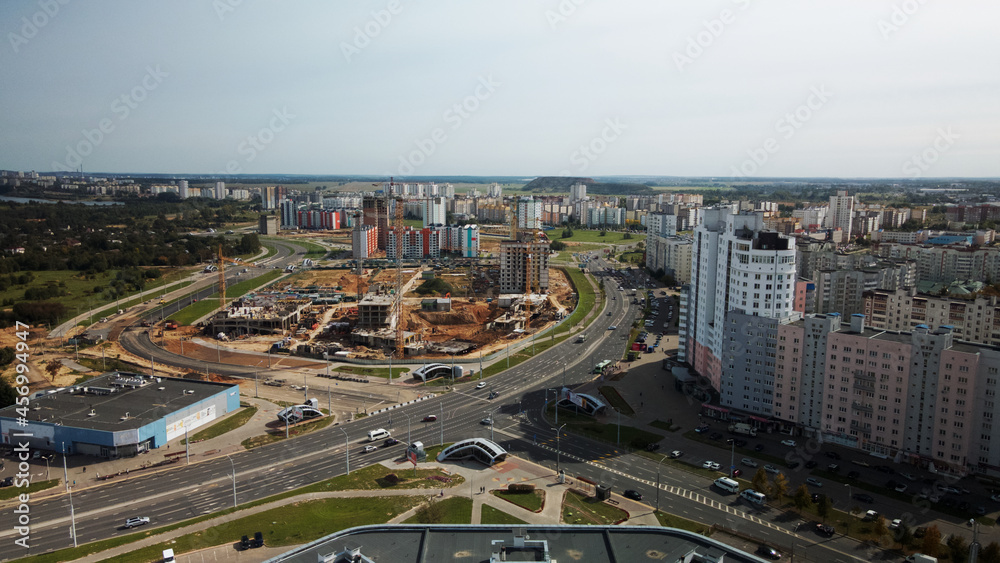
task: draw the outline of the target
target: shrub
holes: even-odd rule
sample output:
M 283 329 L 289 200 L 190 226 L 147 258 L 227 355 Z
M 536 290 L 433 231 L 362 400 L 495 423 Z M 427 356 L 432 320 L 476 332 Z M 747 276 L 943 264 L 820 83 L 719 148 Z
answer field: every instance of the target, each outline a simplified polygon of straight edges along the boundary
M 508 485 L 507 490 L 512 493 L 530 493 L 534 492 L 535 488 L 535 484 L 525 483 L 516 483 Z

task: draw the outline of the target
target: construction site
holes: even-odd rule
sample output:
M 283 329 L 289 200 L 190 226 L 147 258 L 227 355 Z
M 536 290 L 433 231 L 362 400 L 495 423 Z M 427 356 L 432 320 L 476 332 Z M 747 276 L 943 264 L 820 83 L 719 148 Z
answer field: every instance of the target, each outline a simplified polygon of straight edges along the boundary
M 363 226 L 392 230 L 393 236 L 378 234 L 379 250 L 384 253 L 388 244 L 395 244 L 394 260 L 376 259 L 346 261 L 336 264 L 311 264 L 261 291 L 241 296 L 197 328 L 216 339 L 229 342 L 228 347 L 325 359 L 432 359 L 487 354 L 538 333 L 571 313 L 577 296 L 564 270 L 548 268 L 549 243 L 543 232 L 536 229 L 518 229 L 514 211 L 509 211 L 510 233 L 497 243 L 493 258 L 456 260 L 445 258 L 415 260 L 402 252 L 402 207 L 390 195 L 358 214 L 354 232 L 360 237 Z M 219 260 L 221 284 L 223 267 L 230 259 Z M 173 333 L 178 337 L 193 331 L 183 330 Z

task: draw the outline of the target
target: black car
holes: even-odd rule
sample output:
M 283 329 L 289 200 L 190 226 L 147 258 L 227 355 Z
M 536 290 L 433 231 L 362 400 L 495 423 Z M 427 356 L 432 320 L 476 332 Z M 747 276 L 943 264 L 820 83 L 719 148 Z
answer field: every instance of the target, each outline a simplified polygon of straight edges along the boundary
M 823 535 L 828 537 L 834 535 L 835 529 L 833 526 L 825 524 L 816 524 L 816 530 L 818 534 Z
M 774 560 L 778 560 L 781 558 L 781 554 L 773 548 L 765 545 L 760 545 L 756 551 L 756 554 Z
M 710 439 L 715 440 L 720 440 L 723 436 L 720 432 L 715 432 L 710 435 Z
M 13 485 L 14 478 L 11 476 L 9 476 L 0 481 L 0 487 L 5 487 Z
M 867 494 L 861 493 L 852 495 L 854 499 L 862 502 L 870 504 L 874 502 L 873 496 Z
M 399 440 L 389 437 L 391 438 L 388 438 L 384 441 L 383 446 L 386 447 L 392 446 L 400 443 Z
M 859 472 L 855 471 L 850 471 L 846 476 L 850 479 L 855 479 L 859 477 L 860 476 Z
M 824 454 L 828 457 L 834 459 L 839 460 L 842 458 L 841 457 L 837 452 L 833 451 L 828 451 Z
M 799 467 L 800 463 L 796 461 L 792 461 L 787 463 L 787 467 L 790 469 L 795 469 Z
M 642 501 L 642 494 L 635 490 L 629 489 L 623 492 L 623 496 L 630 499 L 638 501 Z
M 240 541 L 239 545 L 239 549 L 242 550 L 246 550 L 250 549 L 250 545 L 251 545 L 249 538 L 247 535 L 243 535 Z
M 262 532 L 259 531 L 255 532 L 251 547 L 255 548 L 264 547 L 264 542 Z
M 805 467 L 811 469 L 816 467 L 817 466 L 817 462 L 813 460 L 810 460 L 805 463 Z
M 760 452 L 764 450 L 764 445 L 762 444 L 758 444 L 754 447 L 754 451 L 759 452 Z

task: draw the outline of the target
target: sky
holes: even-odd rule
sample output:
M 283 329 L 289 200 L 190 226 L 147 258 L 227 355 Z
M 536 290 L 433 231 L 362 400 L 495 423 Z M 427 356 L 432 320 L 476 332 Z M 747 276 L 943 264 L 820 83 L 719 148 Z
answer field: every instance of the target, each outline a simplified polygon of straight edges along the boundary
M 0 108 L 0 169 L 16 170 L 186 174 L 359 174 L 402 177 L 443 175 L 577 176 L 654 175 L 729 177 L 1000 177 L 1000 3 L 984 0 L 617 0 L 400 0 L 354 1 L 177 0 L 163 1 L 4 0 L 0 5 Z

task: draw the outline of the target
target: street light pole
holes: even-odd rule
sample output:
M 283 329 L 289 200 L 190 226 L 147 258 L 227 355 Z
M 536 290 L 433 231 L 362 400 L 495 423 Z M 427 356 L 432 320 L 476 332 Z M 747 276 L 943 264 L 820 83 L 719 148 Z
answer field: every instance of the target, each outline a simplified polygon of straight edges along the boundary
M 341 430 L 345 436 L 345 444 L 346 462 L 346 466 L 347 474 L 350 475 L 349 460 L 349 438 L 347 433 L 345 429 L 341 427 L 337 429 Z
M 659 506 L 660 480 L 660 466 L 662 463 L 668 456 L 664 454 L 659 462 L 658 461 L 657 468 L 656 495 L 656 511 L 659 511 Z
M 236 477 L 235 464 L 231 458 L 227 453 L 226 458 L 230 461 L 232 468 L 233 489 L 234 507 L 234 511 L 237 507 L 237 496 L 236 481 Z
M 561 434 L 562 430 L 567 423 L 565 423 L 559 427 L 557 431 L 557 474 L 560 470 L 561 450 Z
M 732 478 L 734 473 L 735 465 L 735 439 L 730 439 L 729 441 L 731 445 L 731 455 L 730 474 L 730 478 Z
M 407 438 L 407 445 L 412 444 L 410 430 L 411 417 L 406 412 L 402 411 L 400 411 L 400 413 L 407 417 L 408 423 L 407 431 L 408 429 Z

